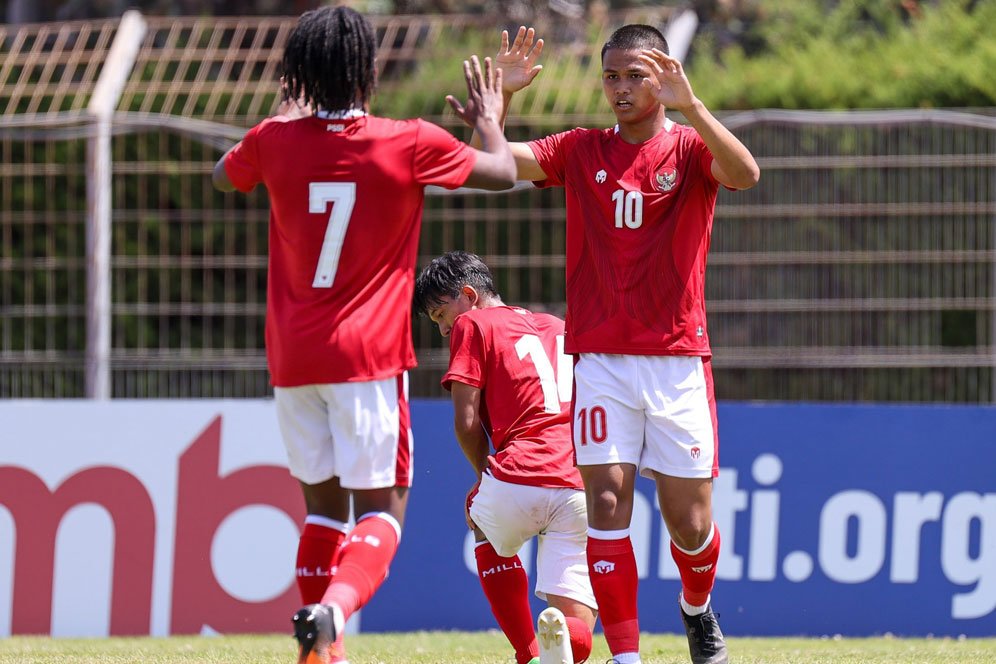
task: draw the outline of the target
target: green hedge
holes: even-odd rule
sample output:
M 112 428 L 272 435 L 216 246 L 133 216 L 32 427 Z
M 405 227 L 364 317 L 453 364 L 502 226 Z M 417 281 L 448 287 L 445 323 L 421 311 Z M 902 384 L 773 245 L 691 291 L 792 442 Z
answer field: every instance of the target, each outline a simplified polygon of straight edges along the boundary
M 687 72 L 699 97 L 711 108 L 728 110 L 761 108 L 822 109 L 945 107 L 996 107 L 996 0 L 954 0 L 920 1 L 919 16 L 910 16 L 893 0 L 847 0 L 831 3 L 819 0 L 766 0 L 745 36 L 747 43 L 762 45 L 751 57 L 739 45 L 719 49 L 714 32 L 696 40 Z

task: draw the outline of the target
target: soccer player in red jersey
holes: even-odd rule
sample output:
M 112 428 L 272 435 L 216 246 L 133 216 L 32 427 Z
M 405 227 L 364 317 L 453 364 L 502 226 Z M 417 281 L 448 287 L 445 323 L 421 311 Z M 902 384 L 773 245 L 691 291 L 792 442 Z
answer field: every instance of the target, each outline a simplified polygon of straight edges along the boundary
M 736 190 L 755 186 L 760 169 L 747 148 L 711 114 L 694 93 L 679 61 L 669 56 L 665 38 L 653 26 L 626 25 L 615 32 L 602 47 L 602 88 L 618 124 L 608 129 L 575 129 L 525 143 L 512 143 L 519 179 L 566 188 L 567 232 L 567 294 L 566 351 L 577 356 L 572 425 L 576 456 L 588 499 L 588 562 L 604 632 L 615 663 L 640 663 L 636 564 L 629 534 L 636 474 L 653 478 L 681 580 L 680 608 L 694 664 L 727 663 L 727 647 L 710 603 L 721 539 L 712 519 L 712 481 L 718 472 L 717 428 L 704 297 L 704 279 L 718 187 Z M 513 93 L 527 86 L 541 70 L 536 62 L 543 45 L 532 29 L 520 28 L 512 44 L 504 32 L 496 64 L 503 70 L 505 110 Z M 673 123 L 665 114 L 668 107 L 682 113 L 691 126 Z
M 586 560 L 586 506 L 580 475 L 574 465 L 570 426 L 572 360 L 564 354 L 564 322 L 557 317 L 503 304 L 487 266 L 475 255 L 456 250 L 434 259 L 418 276 L 415 288 L 414 311 L 427 314 L 450 341 L 450 362 L 441 384 L 452 393 L 457 438 L 478 479 L 468 495 L 468 525 L 475 533 L 478 576 L 497 621 L 514 648 L 517 664 L 539 663 L 584 662 L 590 653 L 596 610 Z M 536 594 L 550 605 L 538 618 L 539 640 L 534 633 L 526 575 L 517 552 L 533 536 L 538 537 Z
M 219 190 L 248 192 L 261 182 L 266 187 L 271 204 L 266 329 L 266 347 L 280 426 L 292 473 L 301 483 L 308 515 L 298 550 L 299 587 L 306 606 L 293 617 L 302 662 L 344 661 L 339 649 L 345 620 L 367 602 L 385 578 L 400 537 L 409 489 L 412 447 L 406 391 L 407 370 L 415 365 L 409 317 L 425 185 L 503 189 L 514 184 L 514 162 L 499 125 L 502 101 L 500 77 L 486 58 L 483 69 L 475 56 L 463 66 L 469 94 L 466 106 L 448 96 L 455 113 L 484 137 L 481 150 L 470 149 L 441 128 L 421 120 L 396 121 L 368 114 L 376 80 L 376 39 L 368 20 L 350 8 L 328 6 L 303 14 L 288 40 L 282 60 L 282 89 L 289 114 L 271 118 L 252 128 L 215 166 L 213 180 Z M 350 497 L 357 517 L 355 528 L 346 534 Z

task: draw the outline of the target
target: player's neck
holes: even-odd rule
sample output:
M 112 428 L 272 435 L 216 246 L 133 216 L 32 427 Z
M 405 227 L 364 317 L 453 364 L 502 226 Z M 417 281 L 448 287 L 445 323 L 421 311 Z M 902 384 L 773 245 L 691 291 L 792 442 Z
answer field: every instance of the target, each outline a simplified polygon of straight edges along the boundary
M 663 130 L 667 122 L 664 106 L 660 106 L 658 112 L 632 122 L 618 122 L 617 126 L 620 139 L 627 143 L 634 144 L 643 143 L 653 138 Z
M 495 307 L 505 306 L 503 302 L 500 297 L 482 297 L 477 304 L 476 307 L 480 309 L 485 309 Z

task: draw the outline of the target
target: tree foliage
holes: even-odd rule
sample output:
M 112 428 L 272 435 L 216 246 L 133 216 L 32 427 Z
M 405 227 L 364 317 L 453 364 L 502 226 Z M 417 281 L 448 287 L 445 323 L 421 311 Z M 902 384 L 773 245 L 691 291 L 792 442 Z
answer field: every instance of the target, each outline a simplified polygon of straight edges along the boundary
M 741 41 L 720 46 L 714 33 L 697 38 L 687 71 L 697 93 L 711 109 L 787 108 L 800 109 L 914 108 L 921 107 L 983 107 L 996 105 L 996 44 L 992 34 L 996 19 L 996 1 L 946 0 L 919 5 L 913 14 L 901 8 L 900 3 L 877 0 L 843 0 L 831 3 L 819 0 L 768 0 L 749 28 L 751 42 L 763 46 L 750 56 Z

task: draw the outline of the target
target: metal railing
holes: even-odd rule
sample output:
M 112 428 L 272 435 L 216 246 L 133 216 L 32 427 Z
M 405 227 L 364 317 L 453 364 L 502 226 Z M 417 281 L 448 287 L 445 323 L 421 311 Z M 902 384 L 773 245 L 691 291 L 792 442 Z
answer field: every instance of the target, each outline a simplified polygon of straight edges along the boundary
M 706 282 L 718 396 L 727 399 L 996 402 L 996 120 L 991 112 L 910 111 L 848 113 L 758 111 L 721 117 L 753 151 L 762 168 L 762 181 L 753 191 L 720 194 Z M 246 397 L 270 394 L 263 350 L 268 208 L 264 190 L 248 196 L 217 194 L 210 185 L 210 168 L 224 149 L 276 104 L 275 66 L 293 18 L 220 19 L 146 18 L 146 31 L 110 122 L 111 189 L 108 390 L 113 397 Z M 108 21 L 0 29 L 0 397 L 81 397 L 87 390 L 88 253 L 88 147 L 97 132 L 87 110 L 120 25 Z M 427 200 L 419 264 L 450 248 L 479 252 L 494 269 L 505 301 L 559 313 L 564 311 L 564 193 L 527 187 L 508 194 L 431 195 Z M 378 97 L 408 115 L 423 115 L 466 137 L 442 103 L 445 92 L 459 92 L 459 60 L 493 46 L 495 28 L 475 17 L 377 18 L 382 74 Z M 523 140 L 579 125 L 609 126 L 597 80 L 597 46 L 609 29 L 633 16 L 609 16 L 604 25 L 584 26 L 586 41 L 565 28 L 563 42 L 551 41 L 536 88 L 516 101 L 508 135 Z M 414 332 L 421 366 L 412 375 L 413 395 L 437 395 L 448 350 L 427 320 L 417 317 Z

